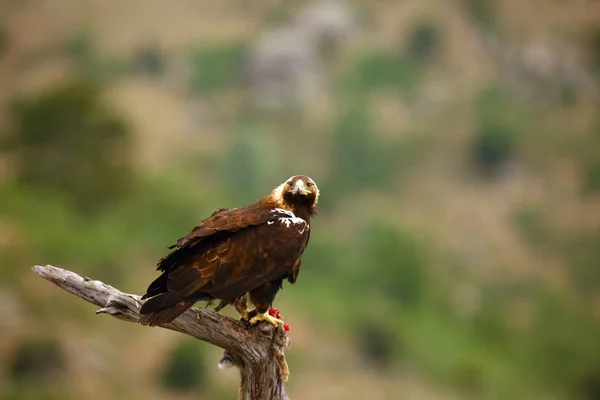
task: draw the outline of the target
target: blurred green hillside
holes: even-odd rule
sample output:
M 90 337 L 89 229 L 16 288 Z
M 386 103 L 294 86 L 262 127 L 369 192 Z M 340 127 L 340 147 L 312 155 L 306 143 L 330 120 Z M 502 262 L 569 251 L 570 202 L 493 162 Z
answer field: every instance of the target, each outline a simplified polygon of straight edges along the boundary
M 293 399 L 600 399 L 600 3 L 502 0 L 355 1 L 319 8 L 319 2 L 163 1 L 54 1 L 0 2 L 0 398 L 10 400 L 91 399 L 236 399 L 237 371 L 216 369 L 220 350 L 173 333 L 95 316 L 93 307 L 62 292 L 30 272 L 33 264 L 53 264 L 131 292 L 142 294 L 155 275 L 155 265 L 168 246 L 217 208 L 242 206 L 261 197 L 293 174 L 308 174 L 319 184 L 321 199 L 297 284 L 284 286 L 275 303 L 291 326 L 292 345 L 286 353 L 292 374 L 286 390 Z

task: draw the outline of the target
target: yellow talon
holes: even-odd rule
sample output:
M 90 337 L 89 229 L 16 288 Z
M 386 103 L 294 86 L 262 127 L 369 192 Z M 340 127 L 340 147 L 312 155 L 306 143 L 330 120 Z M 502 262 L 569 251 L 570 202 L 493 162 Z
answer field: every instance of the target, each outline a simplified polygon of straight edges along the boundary
M 264 321 L 268 322 L 273 325 L 273 326 L 278 327 L 278 326 L 283 327 L 284 323 L 283 321 L 272 316 L 267 312 L 262 314 L 258 314 L 249 320 L 250 325 L 253 325 L 260 321 Z
M 251 312 L 247 310 L 240 314 L 242 320 L 248 322 L 250 319 Z

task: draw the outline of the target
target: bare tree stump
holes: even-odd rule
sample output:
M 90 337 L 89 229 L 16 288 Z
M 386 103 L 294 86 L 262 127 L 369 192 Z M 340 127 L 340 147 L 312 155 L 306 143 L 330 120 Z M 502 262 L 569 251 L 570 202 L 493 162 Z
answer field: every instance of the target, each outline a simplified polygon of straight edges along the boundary
M 206 309 L 191 308 L 172 322 L 161 327 L 189 335 L 219 347 L 225 350 L 224 356 L 219 365 L 223 368 L 233 365 L 239 369 L 241 377 L 239 392 L 239 400 L 284 400 L 288 399 L 284 389 L 289 373 L 283 350 L 291 343 L 288 335 L 281 329 L 275 329 L 270 324 L 263 322 L 248 329 L 242 322 Z M 32 271 L 65 290 L 91 303 L 101 307 L 96 313 L 106 313 L 124 321 L 137 322 L 140 316 L 139 311 L 141 304 L 140 296 L 124 293 L 102 282 L 83 277 L 73 272 L 49 265 L 43 266 L 35 265 Z

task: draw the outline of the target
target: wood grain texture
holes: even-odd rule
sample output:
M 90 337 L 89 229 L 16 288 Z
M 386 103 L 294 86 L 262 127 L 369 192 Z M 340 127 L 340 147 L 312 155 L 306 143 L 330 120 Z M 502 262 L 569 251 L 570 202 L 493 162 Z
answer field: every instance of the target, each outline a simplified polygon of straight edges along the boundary
M 290 344 L 289 336 L 281 329 L 275 329 L 269 324 L 264 322 L 252 327 L 248 328 L 241 322 L 207 309 L 191 308 L 175 320 L 161 327 L 186 334 L 224 349 L 227 360 L 239 369 L 241 378 L 239 393 L 239 400 L 283 400 L 288 399 L 284 389 L 284 383 L 288 380 L 289 373 L 283 350 Z M 43 266 L 36 265 L 32 268 L 35 273 L 65 290 L 101 308 L 95 312 L 99 314 L 104 313 L 125 321 L 138 322 L 140 316 L 139 311 L 141 304 L 140 296 L 125 293 L 102 282 L 83 277 L 73 272 L 49 265 Z

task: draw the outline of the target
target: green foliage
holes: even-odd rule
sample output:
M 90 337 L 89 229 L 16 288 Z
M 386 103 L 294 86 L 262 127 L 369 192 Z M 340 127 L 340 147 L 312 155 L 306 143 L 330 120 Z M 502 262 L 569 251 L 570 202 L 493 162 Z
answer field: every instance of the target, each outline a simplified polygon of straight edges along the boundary
M 533 324 L 528 344 L 528 354 L 531 363 L 529 367 L 536 371 L 540 379 L 551 387 L 576 394 L 580 389 L 579 385 L 589 379 L 598 378 L 600 351 L 597 339 L 600 332 L 597 324 L 584 313 L 580 305 L 551 293 L 543 293 L 537 303 L 537 307 L 533 316 Z
M 311 289 L 306 291 L 301 291 L 293 289 L 281 291 L 281 296 L 293 296 L 294 301 L 302 304 L 318 313 L 320 319 L 327 320 L 337 326 L 351 329 L 358 343 L 361 339 L 356 331 L 358 324 L 362 322 L 364 316 L 368 315 L 372 305 L 367 300 L 378 294 L 375 286 L 365 286 L 365 270 L 369 269 L 370 264 L 365 264 L 361 256 L 362 250 L 361 246 L 355 242 L 343 242 L 335 241 L 333 235 L 322 234 L 325 226 L 320 225 L 317 218 L 310 239 L 310 244 L 303 255 L 301 271 L 297 281 Z M 325 213 L 319 213 L 320 217 Z
M 434 379 L 447 380 L 455 369 L 460 369 L 459 359 L 469 357 L 473 351 L 474 343 L 469 344 L 469 338 L 456 322 L 432 312 L 423 312 L 410 315 L 410 319 L 404 322 L 403 334 L 406 339 L 406 347 L 409 359 L 428 372 Z M 445 332 L 441 336 L 439 332 Z
M 291 25 L 294 21 L 292 20 L 294 19 L 293 10 L 283 4 L 280 4 L 273 7 L 269 7 L 265 12 L 264 21 L 268 26 L 279 27 L 283 27 Z
M 498 168 L 511 158 L 514 153 L 514 141 L 512 132 L 496 126 L 497 127 L 483 127 L 478 130 L 474 146 L 475 159 L 476 163 L 481 170 L 487 173 L 496 172 Z
M 130 152 L 130 134 L 124 121 L 117 115 L 107 110 L 101 102 L 99 88 L 80 81 L 74 81 L 56 87 L 35 98 L 17 102 L 13 108 L 14 129 L 10 131 L 5 145 L 16 161 L 16 178 L 20 183 L 62 192 L 77 209 L 90 215 L 97 214 L 103 207 L 124 197 L 130 189 L 132 170 Z
M 600 73 L 600 28 L 596 27 L 592 31 L 589 37 L 589 43 L 588 48 L 590 61 L 592 69 L 598 73 Z
M 253 142 L 251 138 L 245 135 L 240 135 L 236 139 L 228 155 L 222 165 L 222 170 L 223 182 L 231 197 L 235 197 L 239 196 L 240 203 L 252 202 L 259 193 L 260 176 L 258 176 L 259 162 L 259 154 L 253 146 Z
M 24 341 L 18 348 L 10 361 L 9 368 L 9 373 L 12 378 L 16 380 L 27 380 L 32 382 L 43 381 L 51 381 L 59 377 L 64 370 L 65 366 L 65 359 L 59 343 L 54 339 L 33 339 Z
M 511 112 L 514 108 L 508 95 L 498 88 L 493 87 L 484 90 L 478 101 L 477 108 L 477 117 L 478 125 L 475 134 L 473 146 L 473 156 L 475 163 L 481 171 L 487 174 L 493 174 L 502 166 L 514 156 L 516 149 L 516 138 L 518 134 L 518 126 Z
M 600 398 L 600 367 L 596 367 L 581 376 L 579 380 L 575 384 L 576 389 L 574 389 L 574 392 L 583 399 L 588 400 L 594 400 Z
M 495 9 L 494 0 L 464 0 L 466 9 L 475 21 L 483 28 L 487 30 L 493 30 L 497 28 L 498 22 L 496 18 L 496 13 Z
M 502 289 L 487 297 L 473 319 L 452 313 L 442 312 L 428 307 L 420 308 L 412 312 L 403 312 L 404 316 L 399 329 L 404 339 L 408 360 L 424 371 L 435 381 L 441 382 L 454 388 L 464 396 L 474 396 L 471 398 L 513 398 L 535 392 L 534 372 L 529 371 L 530 365 L 520 367 L 523 362 L 520 357 L 526 351 L 512 347 L 512 334 L 508 334 L 507 318 L 508 314 L 506 307 L 510 290 Z
M 431 61 L 440 52 L 441 42 L 442 38 L 438 26 L 432 21 L 426 20 L 419 22 L 412 27 L 408 44 L 407 52 L 410 57 L 415 60 L 422 63 Z
M 339 246 L 320 236 L 313 234 L 310 243 L 303 254 L 303 263 L 312 266 L 310 269 L 302 269 L 303 276 L 310 275 L 317 280 L 326 276 L 337 275 L 344 271 L 348 270 L 347 264 L 345 266 L 344 258 L 339 255 L 344 251 Z
M 391 367 L 396 359 L 395 356 L 395 350 L 397 338 L 392 328 L 381 319 L 367 320 L 357 324 L 354 330 L 357 342 L 357 348 L 363 359 L 377 368 L 385 370 Z
M 89 34 L 79 32 L 81 33 L 75 35 L 69 39 L 66 43 L 65 48 L 67 54 L 78 62 L 82 62 L 86 59 L 92 58 L 95 50 L 92 38 Z
M 214 211 L 215 200 L 211 197 L 212 193 L 203 189 L 200 194 L 193 193 L 190 189 L 191 176 L 186 178 L 185 174 L 167 170 L 164 175 L 159 175 L 140 180 L 134 197 L 123 203 L 111 214 L 114 218 L 113 223 L 120 221 L 125 225 L 130 227 L 131 231 L 125 233 L 130 240 L 137 240 L 157 255 L 164 253 L 166 246 L 173 244 L 176 239 L 184 235 L 198 222 Z
M 42 258 L 51 263 L 57 264 L 77 262 L 84 271 L 92 265 L 101 273 L 102 278 L 113 278 L 117 283 L 122 269 L 116 266 L 110 267 L 123 255 L 116 249 L 122 249 L 122 245 L 118 242 L 123 239 L 124 221 L 120 222 L 98 219 L 98 223 L 93 222 L 73 211 L 73 209 L 60 193 L 53 191 L 34 190 L 30 188 L 12 188 L 4 187 L 6 195 L 0 201 L 0 214 L 21 222 L 23 229 L 23 234 L 27 239 L 27 247 L 24 252 L 35 250 L 34 254 L 23 254 L 23 258 L 35 256 Z M 40 197 L 45 201 L 39 202 Z
M 597 193 L 600 189 L 600 160 L 594 160 L 586 169 L 584 175 L 583 182 L 584 190 L 589 193 Z
M 202 46 L 196 49 L 193 53 L 191 59 L 193 73 L 192 84 L 192 88 L 198 93 L 211 93 L 217 90 L 221 90 L 233 86 L 239 82 L 241 78 L 241 67 L 243 58 L 245 51 L 245 46 L 237 43 L 231 44 L 227 43 L 218 45 Z
M 243 121 L 238 124 L 232 146 L 221 160 L 219 173 L 221 177 L 223 188 L 230 199 L 235 199 L 235 204 L 230 205 L 236 207 L 243 204 L 248 204 L 263 196 L 266 191 L 270 191 L 272 187 L 264 186 L 265 182 L 278 182 L 282 179 L 280 166 L 282 161 L 279 157 L 279 150 L 273 143 L 272 139 L 264 133 L 264 125 L 253 121 Z M 270 154 L 269 158 L 264 156 Z
M 572 107 L 576 104 L 578 99 L 577 92 L 572 86 L 565 85 L 560 88 L 559 95 L 559 101 L 562 106 L 566 108 Z
M 509 316 L 509 301 L 518 301 L 518 293 L 514 293 L 514 288 L 508 285 L 493 285 L 480 288 L 481 298 L 476 300 L 476 311 L 472 317 L 470 323 L 470 328 L 478 338 L 489 345 L 493 345 L 497 348 L 505 347 L 509 345 L 509 338 L 511 337 L 510 326 L 506 323 Z
M 390 225 L 377 223 L 373 223 L 365 228 L 361 234 L 364 252 L 363 265 L 369 265 L 364 271 L 369 275 L 365 277 L 379 294 L 404 306 L 413 307 L 417 306 L 420 302 L 424 293 L 428 263 L 424 253 L 417 240 L 410 232 L 399 230 Z
M 363 190 L 371 188 L 379 188 L 388 185 L 394 176 L 398 160 L 395 146 L 390 146 L 374 138 L 374 128 L 368 110 L 362 102 L 358 102 L 349 106 L 340 116 L 332 135 L 331 171 L 323 186 L 328 195 L 321 204 L 325 207 L 329 207 L 359 187 Z
M 547 224 L 547 216 L 537 208 L 532 206 L 525 206 L 518 209 L 513 215 L 515 226 L 520 237 L 529 243 L 534 249 L 541 250 L 545 250 L 552 246 L 555 241 Z
M 570 274 L 574 283 L 580 292 L 585 295 L 594 296 L 600 289 L 600 270 L 597 265 L 600 265 L 600 229 L 596 232 L 569 238 L 567 240 L 562 251 Z
M 63 51 L 65 55 L 71 58 L 79 76 L 84 81 L 89 82 L 106 83 L 122 75 L 126 72 L 128 67 L 126 63 L 118 59 L 108 58 L 98 53 L 93 37 L 88 32 L 80 32 L 68 40 L 64 45 Z
M 141 180 L 130 197 L 109 207 L 96 218 L 91 219 L 76 212 L 60 192 L 17 186 L 2 186 L 3 195 L 0 199 L 0 217 L 20 223 L 21 232 L 25 245 L 12 255 L 10 265 L 26 265 L 40 260 L 57 265 L 77 265 L 78 272 L 116 285 L 122 282 L 124 278 L 131 275 L 131 271 L 125 267 L 131 254 L 146 254 L 157 258 L 167 252 L 166 247 L 189 231 L 196 220 L 196 210 L 201 210 L 204 215 L 214 210 L 202 207 L 202 198 L 190 196 L 187 182 L 179 182 L 173 177 L 157 178 Z M 13 272 L 29 273 L 28 269 L 8 269 Z M 4 254 L 0 254 L 0 260 L 9 263 Z
M 35 384 L 28 382 L 18 383 L 12 382 L 0 389 L 0 397 L 4 400 L 68 400 L 81 397 L 68 396 L 65 389 L 59 386 L 54 382 L 40 383 L 42 382 L 35 382 Z
M 201 388 L 206 382 L 207 376 L 207 372 L 204 360 L 205 357 L 203 349 L 203 345 L 191 339 L 185 339 L 176 345 L 166 362 L 163 370 L 161 373 L 161 380 L 162 384 L 165 388 L 179 391 L 193 391 Z
M 371 119 L 364 105 L 357 105 L 342 113 L 340 117 L 333 133 L 333 148 L 334 153 L 332 157 L 334 165 L 332 174 L 341 187 L 350 186 L 349 189 L 353 186 L 368 185 L 375 174 L 373 172 L 375 168 L 372 163 L 375 151 L 372 150 L 373 142 L 369 139 L 372 135 L 373 127 Z
M 395 54 L 383 52 L 374 52 L 364 55 L 357 59 L 351 69 L 342 79 L 341 83 L 342 97 L 350 96 L 354 98 L 362 98 L 366 93 L 376 90 L 393 90 L 404 94 L 410 96 L 419 83 L 422 73 L 418 65 L 409 58 L 401 54 Z

